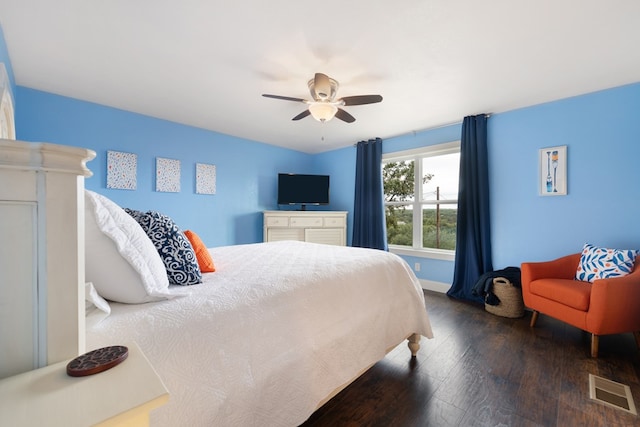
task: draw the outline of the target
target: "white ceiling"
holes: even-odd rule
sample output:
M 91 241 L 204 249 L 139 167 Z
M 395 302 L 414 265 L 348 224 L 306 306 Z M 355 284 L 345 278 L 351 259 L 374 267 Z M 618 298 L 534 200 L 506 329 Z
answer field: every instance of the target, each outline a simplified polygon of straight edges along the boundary
M 640 81 L 640 0 L 327 0 L 321 1 L 287 0 L 0 0 L 0 18 L 17 84 L 33 88 L 253 140 L 312 153 L 348 146 L 362 139 L 385 138 L 461 121 L 464 116 L 486 112 L 494 113 Z M 340 82 L 339 96 L 379 94 L 385 99 L 379 104 L 345 107 L 357 120 L 351 125 L 335 119 L 323 125 L 309 117 L 296 122 L 290 119 L 305 109 L 304 104 L 261 97 L 262 92 L 308 99 L 307 81 L 317 72 L 325 73 Z

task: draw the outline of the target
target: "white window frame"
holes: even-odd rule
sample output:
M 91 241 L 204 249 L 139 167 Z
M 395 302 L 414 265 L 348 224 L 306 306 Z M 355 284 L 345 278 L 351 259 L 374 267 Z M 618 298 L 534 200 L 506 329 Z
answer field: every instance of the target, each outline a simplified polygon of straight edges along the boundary
M 401 205 L 413 204 L 413 243 L 412 247 L 389 244 L 389 251 L 395 254 L 451 261 L 455 260 L 455 250 L 448 250 L 422 247 L 422 205 L 431 201 L 420 200 L 422 194 L 419 194 L 422 184 L 421 180 L 423 175 L 422 164 L 422 158 L 431 157 L 460 152 L 460 141 L 453 141 L 446 143 L 422 147 L 414 149 L 382 154 L 382 163 L 405 161 L 410 160 L 414 161 L 414 200 L 405 202 L 385 202 L 385 206 L 394 204 Z M 452 201 L 440 201 L 439 204 L 457 204 L 458 200 Z

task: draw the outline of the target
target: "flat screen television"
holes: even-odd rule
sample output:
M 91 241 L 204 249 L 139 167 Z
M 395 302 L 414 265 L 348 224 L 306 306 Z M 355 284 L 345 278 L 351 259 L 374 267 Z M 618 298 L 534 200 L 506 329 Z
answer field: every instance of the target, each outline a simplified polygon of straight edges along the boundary
M 326 175 L 294 174 L 278 173 L 278 199 L 277 203 L 280 205 L 291 205 L 300 204 L 303 211 L 307 205 L 325 205 L 329 204 L 330 177 Z

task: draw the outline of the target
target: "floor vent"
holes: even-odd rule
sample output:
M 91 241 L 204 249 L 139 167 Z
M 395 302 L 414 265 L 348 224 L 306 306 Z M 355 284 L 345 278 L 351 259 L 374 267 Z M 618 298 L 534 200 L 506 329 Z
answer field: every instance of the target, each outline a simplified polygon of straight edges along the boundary
M 589 375 L 589 380 L 590 398 L 611 407 L 622 410 L 635 415 L 637 414 L 630 388 L 629 386 L 590 374 Z

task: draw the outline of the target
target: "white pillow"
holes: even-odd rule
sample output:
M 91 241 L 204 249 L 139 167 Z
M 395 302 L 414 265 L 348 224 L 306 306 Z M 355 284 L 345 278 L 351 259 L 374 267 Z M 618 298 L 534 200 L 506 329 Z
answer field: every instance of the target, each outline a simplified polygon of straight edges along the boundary
M 87 282 L 85 285 L 85 310 L 86 326 L 91 327 L 99 323 L 111 314 L 111 308 L 107 301 L 100 296 L 91 282 Z
M 141 303 L 157 301 L 173 297 L 167 292 L 169 283 L 164 264 L 153 244 L 139 224 L 119 206 L 109 199 L 92 191 L 85 190 L 85 282 L 92 282 L 99 294 L 105 299 L 123 303 Z

